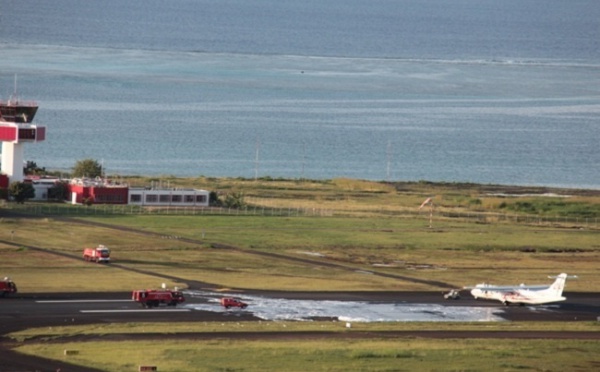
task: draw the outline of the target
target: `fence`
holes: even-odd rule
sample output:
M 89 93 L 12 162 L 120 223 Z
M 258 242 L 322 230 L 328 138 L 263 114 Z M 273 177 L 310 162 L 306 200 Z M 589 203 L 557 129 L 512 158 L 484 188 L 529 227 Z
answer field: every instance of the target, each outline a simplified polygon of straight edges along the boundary
M 306 208 L 273 208 L 257 206 L 252 206 L 240 209 L 228 208 L 206 207 L 178 207 L 174 206 L 154 207 L 149 207 L 129 205 L 94 205 L 90 206 L 55 204 L 29 204 L 27 205 L 21 205 L 11 206 L 11 210 L 20 213 L 39 216 L 82 216 L 105 215 L 215 215 L 250 216 L 283 216 L 287 217 L 302 216 L 333 216 L 333 211 L 324 209 Z
M 34 204 L 16 205 L 9 205 L 10 210 L 20 213 L 38 216 L 77 216 L 110 215 L 184 215 L 199 216 L 203 215 L 242 216 L 312 217 L 355 216 L 384 216 L 392 218 L 413 218 L 429 220 L 430 216 L 428 212 L 407 209 L 401 210 L 384 210 L 378 211 L 368 210 L 361 214 L 361 211 L 350 211 L 314 208 L 249 206 L 241 209 L 209 207 L 177 207 L 173 206 L 157 207 L 148 207 L 128 205 L 96 205 L 88 206 L 61 204 Z M 463 212 L 439 211 L 433 213 L 433 222 L 443 220 L 463 221 L 472 223 L 493 224 L 510 223 L 515 224 L 577 228 L 596 229 L 600 227 L 597 217 L 586 218 L 582 217 L 524 215 L 478 212 Z

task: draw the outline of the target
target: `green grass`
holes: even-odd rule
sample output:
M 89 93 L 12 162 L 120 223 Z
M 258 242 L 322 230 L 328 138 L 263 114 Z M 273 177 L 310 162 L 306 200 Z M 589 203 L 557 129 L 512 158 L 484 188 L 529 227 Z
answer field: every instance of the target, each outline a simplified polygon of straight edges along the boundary
M 529 214 L 540 214 L 562 216 L 575 216 L 583 218 L 596 218 L 600 217 L 600 204 L 591 204 L 583 202 L 560 199 L 532 198 L 526 201 L 519 201 L 505 202 L 498 206 L 502 209 Z
M 499 371 L 529 370 L 536 371 L 589 371 L 597 368 L 597 351 L 600 345 L 599 341 L 555 340 L 456 340 L 439 340 L 406 338 L 392 339 L 357 339 L 250 341 L 230 339 L 216 339 L 208 341 L 173 340 L 166 337 L 159 342 L 155 340 L 134 342 L 122 341 L 48 344 L 43 343 L 20 346 L 17 351 L 34 355 L 64 360 L 72 363 L 107 371 L 121 371 L 136 370 L 141 365 L 157 366 L 159 371 L 319 371 Z M 77 350 L 79 354 L 64 356 L 64 350 Z
M 168 277 L 175 276 L 182 279 L 173 284 L 181 286 L 181 281 L 192 280 L 212 283 L 216 286 L 256 289 L 313 290 L 326 288 L 330 290 L 437 290 L 441 288 L 370 275 L 359 274 L 357 270 L 394 274 L 462 286 L 484 281 L 489 282 L 506 275 L 514 277 L 515 282 L 537 283 L 544 282 L 547 275 L 563 272 L 576 274 L 584 280 L 569 281 L 567 290 L 584 291 L 594 290 L 600 286 L 596 263 L 600 257 L 598 231 L 517 225 L 461 223 L 442 221 L 431 230 L 418 220 L 385 218 L 296 217 L 291 218 L 252 216 L 113 216 L 80 218 L 114 226 L 128 226 L 137 229 L 139 233 L 45 218 L 35 219 L 1 219 L 0 224 L 0 250 L 3 254 L 0 275 L 12 276 L 23 292 L 84 291 L 130 291 L 133 283 L 155 288 Z M 114 262 L 135 269 L 150 270 L 158 275 L 150 276 L 85 263 L 81 259 L 82 248 L 102 244 L 111 248 Z M 281 259 L 265 259 L 253 252 L 269 252 L 281 255 Z M 289 261 L 285 257 L 311 259 L 318 265 Z M 346 268 L 326 268 L 318 266 L 319 262 L 342 265 Z M 221 244 L 236 246 L 241 250 L 218 249 Z M 48 250 L 42 253 L 24 247 L 38 247 Z M 197 243 L 186 242 L 177 237 L 195 239 Z M 55 256 L 51 252 L 61 252 L 69 257 Z
M 478 371 L 527 369 L 550 371 L 594 370 L 599 341 L 559 340 L 540 340 L 456 339 L 440 340 L 409 337 L 357 339 L 348 336 L 353 333 L 388 331 L 432 330 L 437 331 L 478 331 L 482 332 L 505 331 L 527 332 L 545 330 L 600 332 L 598 322 L 438 323 L 354 323 L 350 329 L 342 322 L 200 322 L 196 323 L 150 323 L 104 324 L 85 326 L 72 326 L 32 329 L 12 333 L 8 336 L 20 344 L 15 350 L 23 353 L 61 360 L 107 371 L 135 370 L 139 365 L 155 365 L 162 371 L 215 371 L 232 370 L 255 371 L 301 371 L 312 370 L 335 371 L 357 370 L 370 371 L 405 370 L 474 370 Z M 206 341 L 173 339 L 172 334 L 197 332 L 210 333 L 226 331 L 242 334 L 246 332 L 298 332 L 296 338 L 279 339 L 275 341 L 214 338 Z M 108 335 L 164 333 L 159 341 L 127 341 L 101 340 Z M 300 334 L 307 331 L 327 332 L 339 335 L 332 339 L 306 339 Z M 61 342 L 61 337 L 96 336 L 93 341 Z M 78 354 L 65 356 L 63 350 L 76 350 Z
M 493 280 L 500 273 L 512 272 L 517 282 L 541 282 L 549 275 L 565 271 L 587 278 L 581 282 L 569 281 L 569 289 L 588 290 L 600 286 L 595 264 L 600 257 L 599 231 L 527 226 L 441 222 L 433 229 L 423 226 L 421 221 L 385 218 L 305 218 L 198 216 L 114 216 L 108 217 L 89 218 L 97 221 L 159 232 L 169 236 L 178 236 L 201 240 L 208 246 L 221 243 L 233 245 L 249 251 L 265 251 L 292 257 L 310 258 L 309 253 L 324 255 L 322 260 L 355 267 L 362 270 L 374 270 L 387 273 L 413 276 L 422 279 L 429 278 L 450 283 L 473 283 Z M 378 280 L 366 286 L 357 285 L 354 280 L 349 281 L 354 288 L 373 289 L 372 285 L 381 289 L 410 289 L 403 283 Z M 346 287 L 337 287 L 330 273 L 346 282 L 349 278 L 340 276 L 342 271 L 315 273 L 333 284 L 327 288 L 349 289 Z M 219 278 L 228 286 L 239 286 L 229 272 Z M 266 268 L 250 265 L 255 273 L 265 272 Z M 306 284 L 306 288 L 318 288 L 322 283 Z M 293 283 L 284 289 L 303 289 Z M 317 280 L 312 269 L 304 272 Z M 428 289 L 417 284 L 412 289 Z M 283 264 L 278 261 L 273 269 Z M 290 272 L 286 265 L 285 274 Z M 304 277 L 294 270 L 299 277 Z
M 29 341 L 41 338 L 48 339 L 59 339 L 63 337 L 86 335 L 94 335 L 99 337 L 112 334 L 139 334 L 162 333 L 166 335 L 178 333 L 254 332 L 304 332 L 308 331 L 327 332 L 333 332 L 344 334 L 383 331 L 478 331 L 483 333 L 487 332 L 502 331 L 527 332 L 536 331 L 577 331 L 600 332 L 600 323 L 596 322 L 434 322 L 394 322 L 352 323 L 352 328 L 347 328 L 345 322 L 331 321 L 312 321 L 308 322 L 286 321 L 256 321 L 245 321 L 241 322 L 191 322 L 157 323 L 140 322 L 136 323 L 124 323 L 96 324 L 80 326 L 75 325 L 26 329 L 8 334 L 7 336 L 19 342 Z
M 497 250 L 512 250 L 535 249 L 540 251 L 557 250 L 600 250 L 599 232 L 594 230 L 573 230 L 563 228 L 537 227 L 518 225 L 463 223 L 448 221 L 436 221 L 432 230 L 423 220 L 384 218 L 297 217 L 284 218 L 279 217 L 245 216 L 145 216 L 134 216 L 86 217 L 85 219 L 157 232 L 166 236 L 179 236 L 202 240 L 208 243 L 221 243 L 256 249 L 279 249 L 289 247 L 325 248 L 330 247 L 358 247 L 368 249 L 383 247 L 402 249 L 447 249 L 484 251 Z

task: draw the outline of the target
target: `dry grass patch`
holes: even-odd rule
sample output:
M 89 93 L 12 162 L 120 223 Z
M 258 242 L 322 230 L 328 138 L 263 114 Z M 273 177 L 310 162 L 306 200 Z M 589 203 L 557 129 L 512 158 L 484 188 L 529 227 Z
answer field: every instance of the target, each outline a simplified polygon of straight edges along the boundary
M 157 287 L 160 283 L 165 282 L 164 278 L 136 273 L 123 270 L 110 265 L 96 264 L 54 255 L 50 253 L 23 249 L 16 250 L 4 249 L 0 251 L 3 258 L 1 275 L 10 277 L 17 283 L 20 294 L 57 292 L 127 292 L 139 286 Z M 168 283 L 173 286 L 182 286 L 182 283 Z

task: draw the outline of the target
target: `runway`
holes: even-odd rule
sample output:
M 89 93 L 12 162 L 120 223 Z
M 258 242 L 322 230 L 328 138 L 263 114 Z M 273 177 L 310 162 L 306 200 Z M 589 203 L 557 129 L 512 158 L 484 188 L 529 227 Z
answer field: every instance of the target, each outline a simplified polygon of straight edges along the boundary
M 11 371 L 51 371 L 94 372 L 98 370 L 71 365 L 65 362 L 23 355 L 10 350 L 17 342 L 3 336 L 8 333 L 26 328 L 55 326 L 136 322 L 192 322 L 265 321 L 264 308 L 270 309 L 270 320 L 295 320 L 298 315 L 306 320 L 347 321 L 336 313 L 348 308 L 361 312 L 361 319 L 351 321 L 400 321 L 393 318 L 394 310 L 398 319 L 402 319 L 403 313 L 408 308 L 413 319 L 405 321 L 424 321 L 427 316 L 434 321 L 473 321 L 473 319 L 460 319 L 464 314 L 473 315 L 468 309 L 479 309 L 474 313 L 495 314 L 488 321 L 498 322 L 515 321 L 597 321 L 600 314 L 600 293 L 566 293 L 567 301 L 561 303 L 539 307 L 523 306 L 506 306 L 494 301 L 477 301 L 467 296 L 457 300 L 444 300 L 440 292 L 306 292 L 244 291 L 235 294 L 250 302 L 246 310 L 226 310 L 221 308 L 215 300 L 219 293 L 193 289 L 185 291 L 186 303 L 175 308 L 165 307 L 146 309 L 131 300 L 130 293 L 100 293 L 24 295 L 0 299 L 0 372 Z M 168 338 L 198 340 L 230 338 L 254 340 L 265 339 L 304 339 L 349 337 L 354 338 L 396 338 L 409 337 L 432 338 L 497 338 L 600 339 L 600 332 L 572 332 L 542 331 L 524 332 L 508 331 L 488 332 L 466 331 L 380 331 L 347 333 L 333 332 L 280 332 L 276 334 L 260 332 L 239 333 L 233 332 L 169 334 Z M 91 341 L 100 337 L 105 341 L 112 340 L 165 339 L 165 334 L 119 334 L 98 336 L 78 336 L 56 341 Z M 382 308 L 389 309 L 383 314 L 392 314 L 392 318 L 381 320 Z M 376 319 L 369 318 L 370 309 L 378 309 Z M 321 311 L 309 311 L 310 305 Z
M 186 302 L 176 308 L 168 307 L 146 309 L 131 300 L 130 293 L 101 293 L 22 295 L 0 299 L 0 334 L 28 327 L 114 322 L 173 321 L 228 321 L 234 313 L 236 320 L 299 320 L 326 319 L 347 321 L 342 316 L 361 317 L 352 321 L 571 321 L 597 321 L 600 316 L 600 293 L 565 293 L 567 300 L 559 303 L 536 306 L 503 306 L 500 302 L 475 300 L 467 294 L 458 300 L 445 300 L 440 292 L 303 292 L 247 291 L 234 294 L 251 305 L 244 311 L 227 311 L 219 306 L 217 300 L 222 294 L 210 291 L 189 289 L 185 291 Z M 403 318 L 403 313 L 410 312 L 415 315 L 411 318 Z M 369 316 L 377 311 L 378 317 Z M 448 316 L 436 316 L 437 312 Z

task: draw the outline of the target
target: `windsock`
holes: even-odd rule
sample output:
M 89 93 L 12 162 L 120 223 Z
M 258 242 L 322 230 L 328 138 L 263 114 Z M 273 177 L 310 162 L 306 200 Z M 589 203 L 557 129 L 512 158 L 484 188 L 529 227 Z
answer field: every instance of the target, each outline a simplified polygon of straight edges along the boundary
M 423 208 L 425 206 L 431 203 L 432 202 L 432 198 L 430 198 L 432 197 L 428 198 L 423 202 L 419 208 L 419 210 Z

